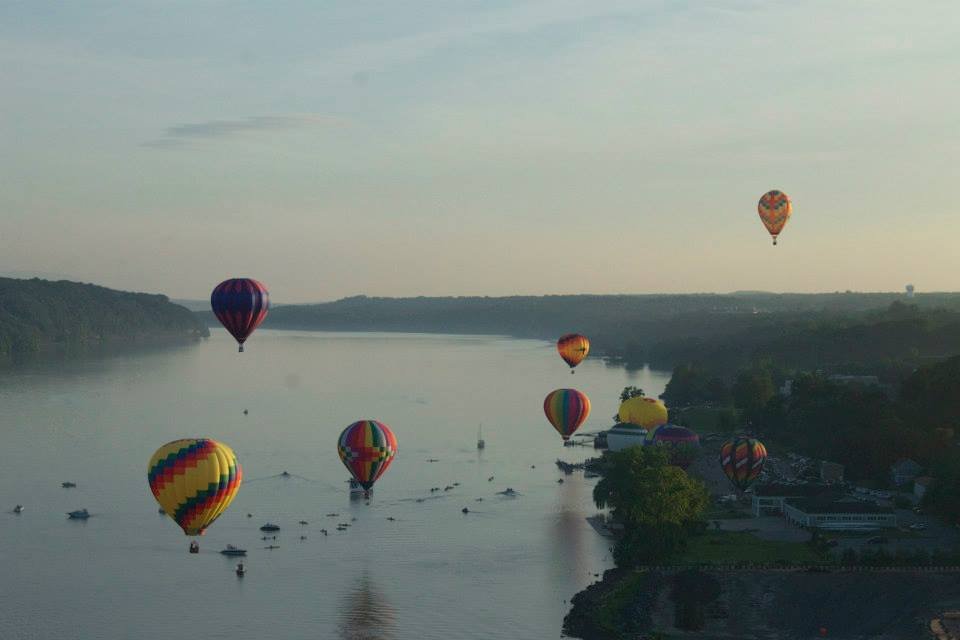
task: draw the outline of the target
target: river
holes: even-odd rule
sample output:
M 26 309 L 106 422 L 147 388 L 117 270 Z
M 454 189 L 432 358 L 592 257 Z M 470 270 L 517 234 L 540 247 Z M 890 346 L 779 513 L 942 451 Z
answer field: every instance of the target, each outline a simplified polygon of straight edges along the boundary
M 486 336 L 259 331 L 240 355 L 227 333 L 218 330 L 202 344 L 150 353 L 32 365 L 0 371 L 0 636 L 6 640 L 46 639 L 331 638 L 374 640 L 535 639 L 558 637 L 570 597 L 612 565 L 607 543 L 590 528 L 592 480 L 560 474 L 554 460 L 580 461 L 594 454 L 590 447 L 565 448 L 542 414 L 542 398 L 555 387 L 574 386 L 591 396 L 593 412 L 581 432 L 609 427 L 621 387 L 634 383 L 653 396 L 661 392 L 669 374 L 647 370 L 631 372 L 588 358 L 572 376 L 549 342 Z M 246 476 L 232 507 L 201 539 L 201 554 L 187 554 L 188 540 L 170 519 L 159 514 L 146 482 L 146 463 L 156 447 L 178 437 L 209 436 L 232 445 Z M 370 503 L 349 498 L 335 440 L 345 425 L 362 418 L 381 419 L 393 428 L 400 444 L 397 459 L 377 485 Z M 234 561 L 217 553 L 227 542 L 249 549 L 245 578 L 233 574 Z M 282 526 L 276 541 L 262 541 L 259 526 L 270 520 Z M 88 521 L 68 521 L 65 513 L 83 507 L 92 513 Z M 477 429 L 482 422 L 486 449 L 476 450 Z M 496 494 L 509 486 L 520 494 L 512 498 Z M 76 489 L 61 489 L 61 481 L 77 482 Z M 26 507 L 22 514 L 9 513 L 18 502 Z M 352 525 L 342 533 L 334 528 L 340 521 Z M 451 491 L 429 492 L 458 482 Z

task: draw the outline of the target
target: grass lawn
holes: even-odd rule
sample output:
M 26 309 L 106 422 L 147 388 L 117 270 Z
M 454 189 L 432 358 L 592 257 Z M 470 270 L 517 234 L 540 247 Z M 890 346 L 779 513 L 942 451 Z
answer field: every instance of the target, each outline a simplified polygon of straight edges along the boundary
M 723 564 L 739 562 L 770 563 L 781 561 L 796 563 L 818 562 L 822 561 L 806 543 L 787 542 L 762 540 L 746 532 L 722 532 L 709 531 L 691 539 L 687 550 L 677 558 L 683 563 L 698 564 L 702 563 Z
M 827 538 L 860 538 L 885 537 L 891 540 L 900 539 L 911 539 L 925 537 L 919 532 L 896 529 L 879 529 L 881 530 L 867 532 L 863 531 L 835 531 L 821 530 L 821 534 Z
M 709 522 L 715 520 L 744 519 L 752 518 L 753 516 L 749 510 L 742 508 L 737 508 L 726 505 L 713 504 L 709 508 L 705 515 L 705 519 Z

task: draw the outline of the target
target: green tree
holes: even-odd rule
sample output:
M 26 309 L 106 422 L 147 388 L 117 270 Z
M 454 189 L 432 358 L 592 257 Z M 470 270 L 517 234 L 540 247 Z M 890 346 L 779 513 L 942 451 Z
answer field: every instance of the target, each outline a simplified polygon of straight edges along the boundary
M 605 475 L 594 489 L 594 499 L 598 507 L 611 509 L 613 518 L 624 526 L 624 532 L 614 549 L 614 556 L 619 566 L 630 566 L 657 558 L 661 559 L 682 548 L 691 534 L 703 530 L 706 525 L 703 516 L 709 501 L 708 492 L 702 483 L 690 477 L 680 468 L 668 465 L 668 454 L 660 448 L 633 447 L 619 452 L 608 452 Z
M 627 386 L 620 392 L 620 401 L 621 403 L 631 398 L 645 395 L 643 390 L 641 388 L 634 386 Z
M 733 402 L 745 422 L 756 422 L 761 416 L 763 410 L 767 404 L 776 395 L 776 388 L 768 370 L 756 368 L 739 373 L 732 389 Z

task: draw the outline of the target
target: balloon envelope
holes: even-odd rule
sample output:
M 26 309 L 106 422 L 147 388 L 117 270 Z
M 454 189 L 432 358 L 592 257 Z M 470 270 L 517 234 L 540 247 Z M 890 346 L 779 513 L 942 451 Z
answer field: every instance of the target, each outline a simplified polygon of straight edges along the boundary
M 255 280 L 247 278 L 236 278 L 222 281 L 211 293 L 211 309 L 221 323 L 239 343 L 239 351 L 243 352 L 243 343 L 264 320 L 269 310 L 269 293 L 263 284 Z
M 236 496 L 242 480 L 242 470 L 233 451 L 226 445 L 210 438 L 176 440 L 160 447 L 151 457 L 148 468 L 148 481 L 153 495 L 162 508 L 183 530 L 186 535 L 203 535 L 205 529 L 224 512 Z
M 683 426 L 664 424 L 655 429 L 647 438 L 648 443 L 654 446 L 661 446 L 670 448 L 670 459 L 671 463 L 683 469 L 687 469 L 697 456 L 700 445 L 698 434 Z
M 620 406 L 618 413 L 619 422 L 629 423 L 639 425 L 649 430 L 666 423 L 668 419 L 668 413 L 665 404 L 660 400 L 643 396 L 635 396 L 624 401 Z
M 739 436 L 725 442 L 721 447 L 720 456 L 720 464 L 724 473 L 736 488 L 743 491 L 759 477 L 764 465 L 767 455 L 765 447 L 760 441 L 753 438 Z
M 590 346 L 590 340 L 581 334 L 567 334 L 558 339 L 557 345 L 557 349 L 561 357 L 571 368 L 575 367 L 587 357 Z
M 342 462 L 361 486 L 368 491 L 383 474 L 392 462 L 398 450 L 396 437 L 390 428 L 384 423 L 374 420 L 360 420 L 348 426 L 340 435 L 338 441 L 338 452 Z
M 762 222 L 769 232 L 773 239 L 773 244 L 777 244 L 777 239 L 792 214 L 792 204 L 789 197 L 780 190 L 771 190 L 761 197 L 758 204 L 758 213 Z
M 565 441 L 578 429 L 589 416 L 591 406 L 589 398 L 581 392 L 575 389 L 557 389 L 547 395 L 544 401 L 544 412 L 549 421 Z

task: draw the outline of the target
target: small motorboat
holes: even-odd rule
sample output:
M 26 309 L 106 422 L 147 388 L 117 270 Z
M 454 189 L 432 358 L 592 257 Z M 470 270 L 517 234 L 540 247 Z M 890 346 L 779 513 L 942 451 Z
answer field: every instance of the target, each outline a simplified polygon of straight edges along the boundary
M 498 495 L 511 496 L 516 496 L 517 492 L 513 489 L 509 487 L 502 492 L 498 492 Z
M 200 549 L 199 544 L 196 540 L 190 542 L 189 549 L 189 553 L 194 554 L 198 554 Z
M 304 520 L 300 520 L 299 523 L 300 525 L 305 526 L 309 524 L 308 522 Z
M 226 556 L 244 556 L 247 554 L 247 550 L 243 549 L 240 549 L 234 545 L 228 544 L 225 548 L 220 551 L 220 553 Z
M 269 550 L 279 549 L 280 547 L 277 545 L 269 545 L 265 547 L 264 548 L 264 549 Z
M 236 568 L 236 575 L 239 577 L 243 577 L 245 574 L 245 568 L 243 564 L 244 563 L 239 563 Z
M 22 512 L 24 508 L 21 504 L 17 504 L 13 510 L 13 513 L 18 514 L 22 513 Z
M 86 509 L 81 509 L 83 510 L 78 510 L 67 513 L 69 519 L 73 519 L 84 520 L 89 518 L 90 516 Z
M 284 470 L 281 474 L 282 477 L 290 477 L 291 474 L 288 471 Z
M 66 481 L 61 483 L 62 488 L 76 488 L 77 484 L 73 482 Z
M 279 526 L 268 522 L 259 528 L 262 531 L 267 531 L 271 532 L 280 530 Z

